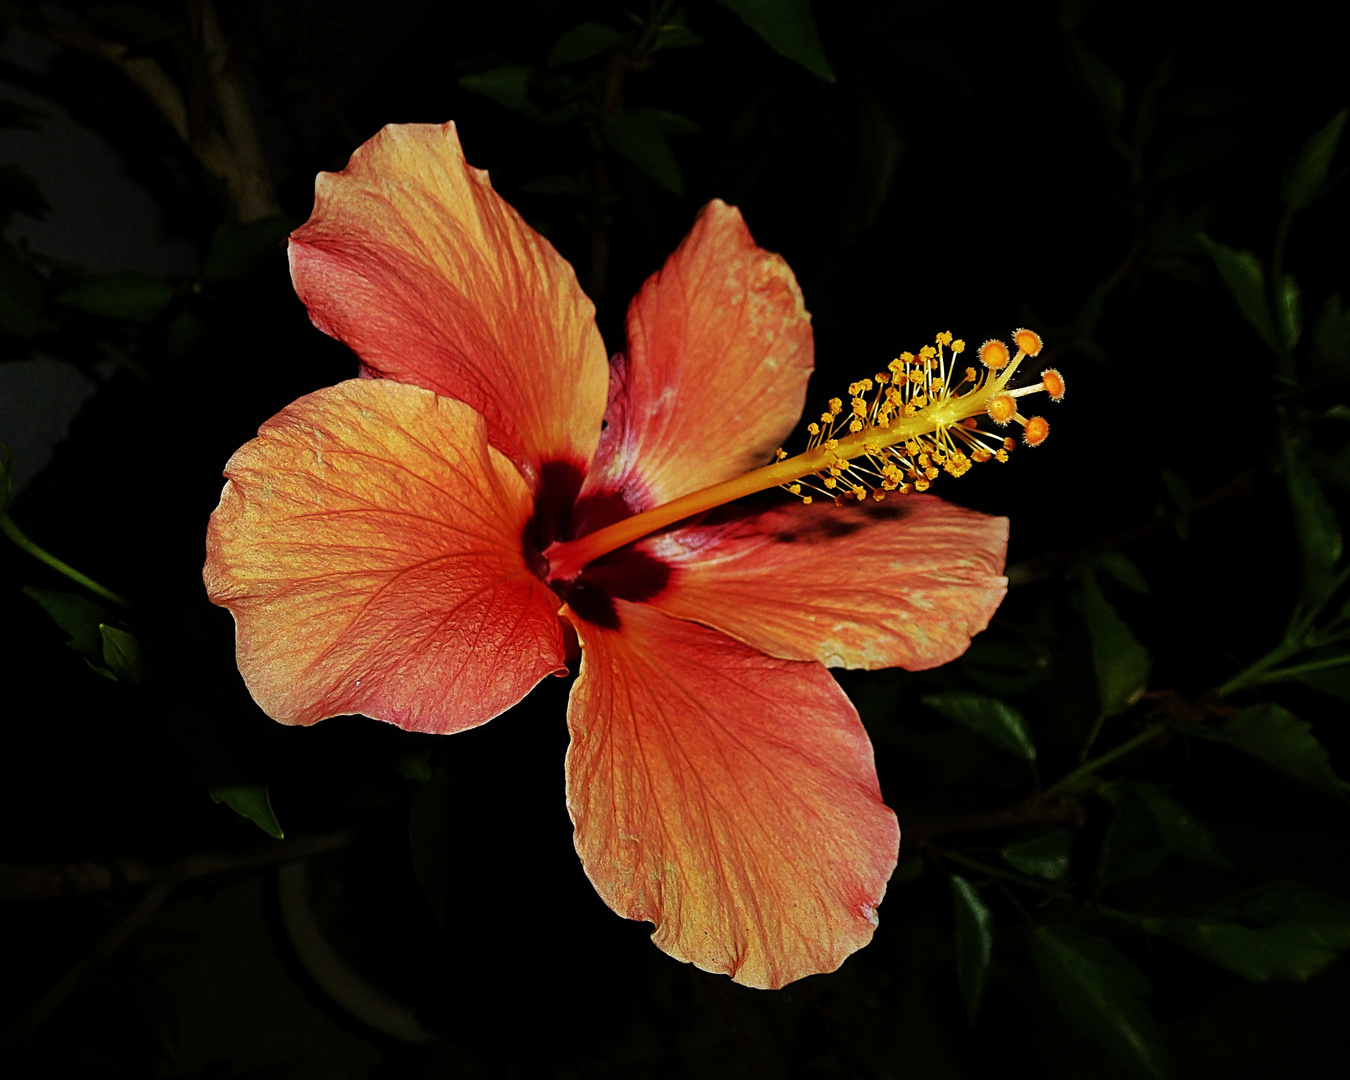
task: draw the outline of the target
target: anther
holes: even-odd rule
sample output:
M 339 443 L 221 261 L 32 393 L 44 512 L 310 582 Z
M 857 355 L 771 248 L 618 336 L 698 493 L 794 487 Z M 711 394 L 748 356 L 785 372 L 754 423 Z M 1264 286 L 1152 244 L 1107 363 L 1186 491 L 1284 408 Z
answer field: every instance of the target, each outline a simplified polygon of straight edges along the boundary
M 1027 420 L 1024 430 L 1024 440 L 1028 446 L 1037 446 L 1044 442 L 1049 432 L 1049 424 L 1043 417 L 1035 416 Z
M 1051 400 L 1057 402 L 1063 399 L 1065 392 L 1065 385 L 1063 377 L 1056 369 L 1048 368 L 1040 374 L 1044 390 Z

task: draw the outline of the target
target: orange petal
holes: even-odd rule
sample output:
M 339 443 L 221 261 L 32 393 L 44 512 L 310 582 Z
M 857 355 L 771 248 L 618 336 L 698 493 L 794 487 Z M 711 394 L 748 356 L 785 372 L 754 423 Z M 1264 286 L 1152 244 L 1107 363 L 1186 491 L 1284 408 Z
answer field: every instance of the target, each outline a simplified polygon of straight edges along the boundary
M 563 668 L 564 644 L 557 598 L 526 568 L 520 538 L 534 501 L 516 467 L 487 443 L 484 419 L 466 405 L 415 387 L 387 381 L 352 380 L 303 397 L 271 419 L 226 465 L 227 484 L 209 526 L 204 577 L 211 600 L 230 609 L 235 618 L 238 667 L 259 706 L 283 724 L 309 724 L 337 714 L 360 713 L 416 731 L 453 732 L 481 724 L 519 701 L 540 678 Z
M 810 974 L 832 971 L 873 936 L 878 906 L 897 858 L 899 833 L 894 814 L 882 803 L 870 743 L 854 709 L 823 666 L 774 659 L 707 628 L 667 617 L 645 605 L 616 599 L 617 630 L 591 623 L 564 609 L 583 641 L 582 666 L 569 706 L 568 802 L 583 867 L 605 902 L 622 916 L 655 923 L 653 941 L 670 955 L 751 986 L 774 988 Z
M 880 503 L 810 506 L 795 503 L 676 530 L 641 541 L 636 550 L 672 568 L 663 592 L 648 601 L 668 614 L 708 624 L 772 655 L 851 668 L 903 667 L 914 671 L 942 664 L 964 653 L 973 634 L 985 628 L 1006 592 L 1005 563 L 1008 523 L 927 496 L 910 494 Z
M 615 519 L 600 506 L 642 510 L 757 467 L 769 460 L 800 418 L 813 361 L 813 340 L 809 317 L 793 274 L 782 257 L 758 248 L 736 209 L 714 200 L 702 210 L 690 233 L 660 271 L 647 280 L 628 310 L 628 357 L 616 356 L 611 374 L 610 401 L 598 455 L 582 492 L 594 499 L 590 516 L 585 502 L 578 509 L 581 532 Z
M 585 471 L 596 447 L 606 396 L 606 353 L 594 321 L 594 309 L 567 262 L 492 189 L 486 172 L 467 166 L 453 123 L 389 125 L 356 150 L 344 171 L 317 176 L 315 208 L 308 222 L 292 234 L 289 251 L 294 285 L 317 327 L 348 344 L 360 357 L 365 373 L 413 384 L 468 403 L 487 419 L 490 443 L 516 462 L 537 487 L 543 462 L 561 459 Z

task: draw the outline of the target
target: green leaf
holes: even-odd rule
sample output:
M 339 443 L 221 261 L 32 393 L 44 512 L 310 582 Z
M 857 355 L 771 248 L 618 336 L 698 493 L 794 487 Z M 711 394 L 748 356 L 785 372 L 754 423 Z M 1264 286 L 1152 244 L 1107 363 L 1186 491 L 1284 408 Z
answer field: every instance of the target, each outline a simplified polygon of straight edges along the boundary
M 1324 191 L 1324 187 L 1347 117 L 1348 109 L 1342 109 L 1331 121 L 1310 137 L 1290 167 L 1282 181 L 1282 195 L 1285 202 L 1291 209 L 1302 209 L 1317 200 Z
M 132 321 L 149 321 L 171 302 L 174 293 L 169 284 L 161 278 L 137 273 L 116 273 L 89 279 L 55 297 L 56 302 L 100 317 Z
M 1102 593 L 1092 575 L 1085 575 L 1082 584 L 1083 609 L 1087 625 L 1102 709 L 1107 716 L 1126 711 L 1146 688 L 1151 671 L 1151 661 L 1147 652 Z
M 546 63 L 551 66 L 561 66 L 585 60 L 615 48 L 624 40 L 624 35 L 611 27 L 592 21 L 585 21 L 564 33 L 549 50 Z
M 300 223 L 296 218 L 279 215 L 243 224 L 223 223 L 216 227 L 204 263 L 203 276 L 208 282 L 242 280 L 269 255 L 277 267 L 285 266 L 285 240 Z
M 0 333 L 26 339 L 34 338 L 44 327 L 42 315 L 45 302 L 46 283 L 43 277 L 15 254 L 8 244 L 0 242 Z
M 1248 755 L 1297 780 L 1333 797 L 1345 798 L 1346 786 L 1333 770 L 1329 754 L 1313 734 L 1311 726 L 1278 704 L 1271 703 L 1252 707 L 1230 718 L 1216 732 L 1220 740 Z
M 925 867 L 924 860 L 921 855 L 915 854 L 900 864 L 892 875 L 890 881 L 895 883 L 906 884 L 913 882 L 923 875 Z
M 1282 352 L 1267 299 L 1264 271 L 1256 256 L 1250 251 L 1238 251 L 1212 240 L 1202 232 L 1196 236 L 1209 253 L 1221 277 L 1244 317 L 1271 349 L 1278 354 Z
M 276 839 L 284 839 L 284 833 L 273 810 L 267 785 L 220 785 L 209 788 L 209 795 L 216 804 L 224 803 L 242 817 L 252 821 L 264 832 Z
M 1116 797 L 1116 809 L 1103 839 L 1098 875 L 1102 882 L 1107 883 L 1145 876 L 1159 866 L 1170 852 L 1202 864 L 1220 868 L 1230 868 L 1232 864 L 1219 848 L 1208 829 L 1161 787 L 1142 781 L 1119 781 L 1103 794 Z
M 1186 513 L 1194 503 L 1193 493 L 1184 478 L 1165 466 L 1161 471 L 1162 480 L 1177 511 L 1173 523 L 1178 540 L 1183 542 L 1189 539 L 1190 531 L 1190 523 Z
M 1293 275 L 1286 273 L 1281 278 L 1276 288 L 1275 305 L 1275 313 L 1281 339 L 1286 349 L 1292 351 L 1299 341 L 1302 330 L 1302 307 L 1300 290 Z
M 1002 848 L 1000 853 L 1005 860 L 1024 874 L 1050 881 L 1058 881 L 1065 877 L 1069 870 L 1073 833 L 1067 829 L 1053 829 L 1046 832 L 1011 843 Z
M 533 74 L 533 67 L 529 65 L 504 65 L 483 72 L 460 77 L 458 83 L 463 88 L 487 97 L 505 107 L 522 113 L 534 119 L 543 119 L 542 113 L 529 97 L 528 83 Z
M 144 680 L 146 671 L 143 653 L 139 641 L 133 633 L 102 622 L 98 628 L 101 639 L 102 663 L 117 681 L 133 684 Z
M 922 697 L 922 703 L 942 714 L 946 718 L 981 735 L 994 745 L 1029 761 L 1036 760 L 1035 747 L 1021 714 L 1011 706 L 997 699 L 968 691 L 954 690 Z
M 1044 681 L 1050 674 L 1050 656 L 1027 643 L 991 640 L 985 641 L 982 634 L 959 660 L 962 671 L 971 681 L 992 694 L 1007 695 L 1022 693 Z
M 991 913 L 980 897 L 978 890 L 962 877 L 951 875 L 951 896 L 954 909 L 956 965 L 958 985 L 970 1025 L 974 1026 L 978 1017 L 990 961 L 993 941 Z
M 1350 904 L 1299 884 L 1282 882 L 1266 885 L 1218 905 L 1199 918 L 1148 918 L 1141 923 L 1145 930 L 1168 937 L 1211 962 L 1256 982 L 1275 978 L 1303 981 L 1327 967 L 1340 953 L 1350 947 Z
M 811 11 L 809 0 L 719 0 L 723 5 L 731 10 L 781 56 L 796 62 L 817 76 L 829 82 L 835 82 L 835 75 L 823 49 Z
M 1055 998 L 1066 1018 L 1085 1034 L 1096 1040 L 1121 1064 L 1137 1076 L 1165 1080 L 1172 1072 L 1158 1026 L 1144 999 L 1151 995 L 1151 985 L 1142 971 L 1108 941 L 1073 926 L 1046 926 L 1037 927 L 1031 937 L 1031 957 L 1039 978 Z
M 1314 607 L 1326 600 L 1336 583 L 1335 567 L 1341 556 L 1343 547 L 1341 531 L 1332 508 L 1306 460 L 1287 434 L 1282 436 L 1283 451 L 1286 465 L 1286 479 L 1303 566 L 1303 602 Z
M 1108 574 L 1121 584 L 1135 592 L 1146 595 L 1149 591 L 1148 584 L 1135 563 L 1120 551 L 1106 551 L 1095 558 L 1095 565 Z
M 684 194 L 684 182 L 673 152 L 661 127 L 647 110 L 620 113 L 604 123 L 604 133 L 612 148 L 666 190 L 678 196 Z
M 109 610 L 80 594 L 25 587 L 23 593 L 38 603 L 69 638 L 67 646 L 90 659 L 102 663 L 104 655 L 103 638 L 99 627 L 115 618 Z
M 451 887 L 448 835 L 450 820 L 450 778 L 445 768 L 433 767 L 428 779 L 413 790 L 409 826 L 409 836 L 414 872 L 425 893 L 438 924 L 444 929 L 447 921 L 448 898 Z
M 652 51 L 671 48 L 683 48 L 702 44 L 705 40 L 685 26 L 683 12 L 676 12 L 674 16 L 660 27 Z

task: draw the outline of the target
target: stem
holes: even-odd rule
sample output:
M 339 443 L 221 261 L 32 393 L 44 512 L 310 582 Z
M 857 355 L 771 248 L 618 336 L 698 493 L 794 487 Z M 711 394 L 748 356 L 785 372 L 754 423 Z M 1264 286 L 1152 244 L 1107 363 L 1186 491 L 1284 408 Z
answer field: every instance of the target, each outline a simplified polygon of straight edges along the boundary
M 1085 763 L 1062 778 L 1045 791 L 1043 797 L 1049 798 L 1070 788 L 1079 780 L 1094 773 L 1104 766 L 1131 752 L 1135 749 L 1151 741 L 1168 730 L 1168 724 L 1154 724 L 1146 728 L 1135 737 L 1107 752 Z
M 1302 642 L 1286 641 L 1277 646 L 1261 658 L 1220 686 L 1215 692 L 1220 697 L 1225 697 L 1240 689 L 1262 684 L 1266 680 L 1265 676 L 1280 663 L 1299 652 L 1303 647 Z
M 118 606 L 128 610 L 135 610 L 134 606 L 126 600 L 38 546 L 20 530 L 8 513 L 0 512 L 0 530 L 19 548 L 58 572 L 102 598 Z
M 743 475 L 685 495 L 653 509 L 632 516 L 574 540 L 554 543 L 545 553 L 553 580 L 569 580 L 576 577 L 587 564 L 625 545 L 692 516 L 758 492 L 785 485 L 824 470 L 837 461 L 849 460 L 959 423 L 966 418 L 984 413 L 990 397 L 1003 391 L 1023 356 L 1019 351 L 1006 368 L 977 391 L 935 402 L 911 417 L 893 419 L 888 428 L 871 427 L 838 439 L 834 449 L 823 444 L 796 456 L 780 460 Z
M 1051 883 L 1030 878 L 1022 875 L 992 867 L 964 855 L 929 844 L 928 849 L 942 858 L 991 877 L 1007 881 L 1047 893 L 1058 898 L 1072 899 L 1071 895 L 1060 889 Z
M 1248 685 L 1262 685 L 1294 679 L 1303 674 L 1334 668 L 1350 663 L 1350 654 L 1339 656 L 1278 669 L 1266 672 L 1258 678 L 1248 683 Z

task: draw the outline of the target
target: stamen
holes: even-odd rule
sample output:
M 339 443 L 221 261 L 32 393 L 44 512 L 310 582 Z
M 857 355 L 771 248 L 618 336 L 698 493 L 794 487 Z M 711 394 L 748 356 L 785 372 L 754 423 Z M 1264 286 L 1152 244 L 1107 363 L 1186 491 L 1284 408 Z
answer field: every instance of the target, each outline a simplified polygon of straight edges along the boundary
M 1021 327 L 1013 333 L 1016 355 L 999 339 L 987 340 L 977 351 L 984 370 L 956 368 L 955 357 L 965 351 L 965 343 L 945 331 L 916 353 L 902 352 L 883 372 L 850 384 L 847 410 L 843 398 L 832 398 L 818 420 L 807 424 L 807 450 L 791 458 L 780 449 L 768 465 L 624 519 L 576 539 L 552 544 L 544 553 L 552 580 L 572 580 L 589 562 L 653 532 L 710 509 L 778 485 L 810 505 L 816 493 L 839 504 L 926 491 L 943 472 L 955 478 L 990 460 L 1007 463 L 1016 440 L 980 428 L 981 420 L 1004 426 L 1014 421 L 1022 425 L 1025 444 L 1038 447 L 1048 437 L 1049 424 L 1042 416 L 1024 417 L 1018 411 L 1018 399 L 1041 391 L 1057 402 L 1064 396 L 1064 380 L 1057 370 L 1045 369 L 1038 384 L 1014 388 L 1009 385 L 1023 358 L 1039 354 L 1043 343 L 1036 333 Z

